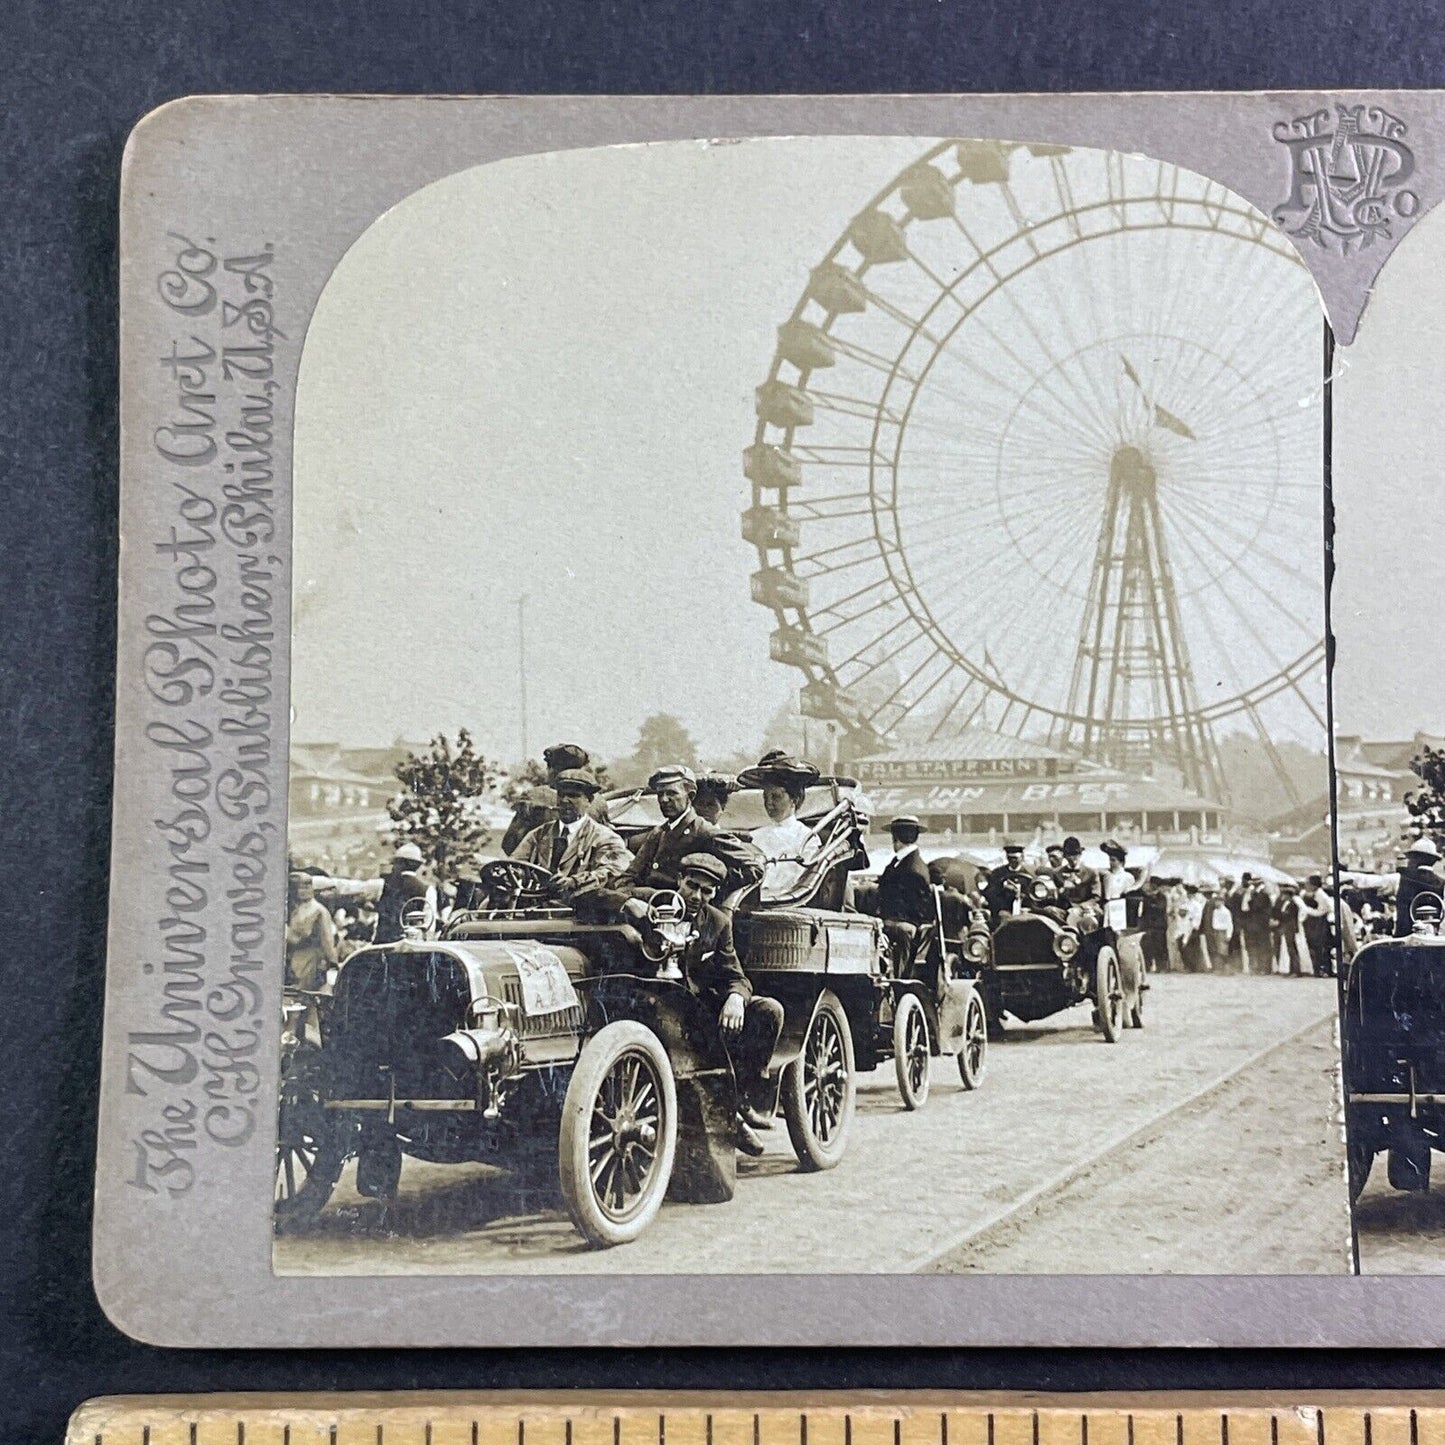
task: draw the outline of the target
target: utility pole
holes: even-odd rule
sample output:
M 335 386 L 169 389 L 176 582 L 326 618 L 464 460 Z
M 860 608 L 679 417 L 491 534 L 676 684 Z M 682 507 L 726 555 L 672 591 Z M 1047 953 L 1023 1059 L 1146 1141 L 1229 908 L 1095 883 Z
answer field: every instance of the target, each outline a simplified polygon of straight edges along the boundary
M 526 665 L 525 606 L 529 597 L 524 593 L 517 598 L 518 630 L 519 703 L 522 761 L 529 759 L 528 721 L 526 687 L 527 669 Z

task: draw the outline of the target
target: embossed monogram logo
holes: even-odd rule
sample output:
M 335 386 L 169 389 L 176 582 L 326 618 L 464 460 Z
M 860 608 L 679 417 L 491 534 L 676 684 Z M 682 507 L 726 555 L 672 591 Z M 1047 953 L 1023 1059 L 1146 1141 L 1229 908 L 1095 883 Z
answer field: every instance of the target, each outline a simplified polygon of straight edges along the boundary
M 1354 106 L 1338 105 L 1275 124 L 1272 135 L 1288 149 L 1291 169 L 1289 195 L 1273 214 L 1274 222 L 1289 234 L 1309 240 L 1325 250 L 1337 245 L 1342 255 L 1371 245 L 1378 239 L 1393 239 L 1392 225 L 1399 219 L 1410 220 L 1419 210 L 1419 196 L 1404 185 L 1415 169 L 1414 153 L 1405 142 L 1406 123 L 1381 108 L 1362 103 Z

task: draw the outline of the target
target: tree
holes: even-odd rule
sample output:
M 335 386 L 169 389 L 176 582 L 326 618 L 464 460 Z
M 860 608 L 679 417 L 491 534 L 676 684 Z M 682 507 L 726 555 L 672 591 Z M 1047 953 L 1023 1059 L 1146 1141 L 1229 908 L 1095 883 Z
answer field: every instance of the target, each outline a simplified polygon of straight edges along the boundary
M 490 839 L 490 830 L 479 812 L 480 799 L 491 790 L 498 776 L 497 770 L 478 753 L 467 729 L 460 729 L 453 745 L 443 733 L 434 737 L 424 756 L 409 752 L 395 770 L 403 790 L 387 804 L 392 824 L 389 835 L 393 844 L 416 843 L 441 883 L 456 879 L 462 866 Z
M 1410 768 L 1421 779 L 1424 786 L 1406 796 L 1405 805 L 1422 834 L 1438 841 L 1445 836 L 1445 750 L 1427 746 L 1421 754 L 1412 759 Z
M 699 766 L 697 745 L 681 721 L 671 714 L 654 714 L 645 719 L 641 725 L 637 743 L 631 756 L 617 764 L 622 786 L 641 785 L 652 772 L 663 766 L 681 764 L 695 769 Z

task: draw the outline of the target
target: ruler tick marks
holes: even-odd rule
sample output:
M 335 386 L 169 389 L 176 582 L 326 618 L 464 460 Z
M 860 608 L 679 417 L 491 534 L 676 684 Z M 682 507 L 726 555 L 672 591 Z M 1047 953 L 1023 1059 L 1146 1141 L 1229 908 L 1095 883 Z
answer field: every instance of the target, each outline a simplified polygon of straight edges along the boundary
M 808 1418 L 806 1413 L 799 1415 L 799 1431 L 800 1445 L 808 1445 Z
M 1410 1445 L 1419 1445 L 1418 1417 L 1416 1409 L 1411 1409 L 1409 1413 L 1409 1439 Z
M 713 1414 L 708 1411 L 705 1421 L 705 1445 L 713 1445 Z
M 665 1414 L 659 1413 L 658 1418 L 658 1445 L 666 1445 L 666 1418 Z
M 1221 1445 L 1230 1445 L 1229 1434 L 1229 1418 L 1226 1413 L 1222 1413 L 1220 1419 L 1220 1423 Z
M 1372 1413 L 1367 1409 L 1364 1413 L 1364 1445 L 1373 1445 L 1373 1434 Z
M 1081 1445 L 1089 1445 L 1089 1420 L 1087 1414 L 1081 1414 L 1080 1419 L 1080 1431 Z
M 1126 1445 L 1135 1445 L 1135 1427 L 1133 1414 L 1129 1413 L 1126 1417 Z
M 948 1445 L 948 1417 L 946 1412 L 940 1412 L 940 1445 Z
M 613 1445 L 620 1445 L 621 1426 L 620 1425 L 620 1416 L 614 1416 L 612 1433 Z

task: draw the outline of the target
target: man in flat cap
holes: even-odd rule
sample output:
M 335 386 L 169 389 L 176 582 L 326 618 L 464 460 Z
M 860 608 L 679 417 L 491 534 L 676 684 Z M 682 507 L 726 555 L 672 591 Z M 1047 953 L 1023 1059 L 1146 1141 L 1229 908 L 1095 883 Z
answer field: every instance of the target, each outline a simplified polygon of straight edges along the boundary
M 770 998 L 755 996 L 735 950 L 730 917 L 712 904 L 727 875 L 726 865 L 712 853 L 696 852 L 684 856 L 678 863 L 678 885 L 693 932 L 679 961 L 687 988 L 709 1008 L 715 1010 L 719 1027 L 734 1069 L 740 1106 L 737 1128 L 737 1146 L 750 1155 L 760 1155 L 765 1148 L 753 1130 L 772 1126 L 766 1111 L 773 1093 L 765 1078 L 784 1020 L 782 1005 Z
M 633 858 L 624 840 L 616 831 L 587 814 L 587 805 L 600 789 L 591 772 L 581 767 L 559 770 L 554 781 L 557 818 L 527 832 L 512 857 L 549 869 L 553 875 L 549 895 L 562 900 L 603 888 L 625 872 Z
M 644 897 L 656 890 L 678 888 L 681 860 L 689 854 L 704 851 L 716 832 L 712 824 L 699 817 L 693 805 L 697 780 L 692 770 L 682 765 L 670 765 L 659 769 L 649 777 L 646 787 L 655 794 L 663 822 L 643 835 L 630 864 L 617 881 L 617 887 Z
M 516 856 L 516 850 L 527 833 L 537 827 L 556 820 L 555 798 L 549 803 L 539 803 L 538 799 L 547 796 L 535 788 L 515 805 L 513 817 L 502 839 L 502 851 L 510 856 Z M 543 749 L 543 760 L 546 770 L 546 788 L 554 790 L 559 773 L 569 770 L 591 771 L 592 763 L 588 751 L 575 743 L 558 743 Z M 599 796 L 595 796 L 588 802 L 587 813 L 603 825 L 609 822 L 605 801 Z
M 1024 863 L 1024 850 L 1022 846 L 1007 840 L 1003 846 L 1005 861 L 991 872 L 984 890 L 984 897 L 989 909 L 992 924 L 996 926 L 1003 916 L 1023 911 L 1027 888 L 1033 876 Z
M 911 957 L 918 929 L 935 919 L 935 906 L 929 870 L 919 852 L 919 839 L 924 826 L 916 816 L 900 814 L 888 825 L 895 852 L 878 877 L 878 908 L 896 967 L 901 971 Z

